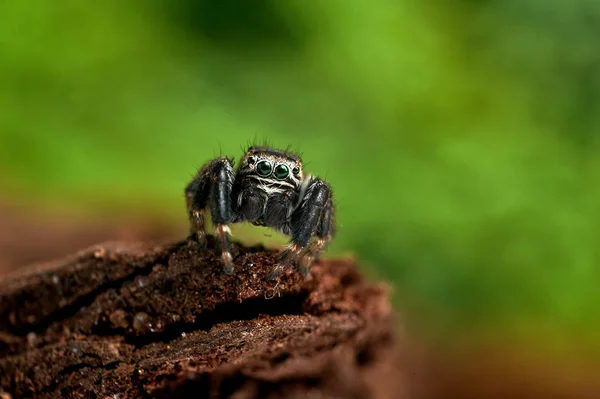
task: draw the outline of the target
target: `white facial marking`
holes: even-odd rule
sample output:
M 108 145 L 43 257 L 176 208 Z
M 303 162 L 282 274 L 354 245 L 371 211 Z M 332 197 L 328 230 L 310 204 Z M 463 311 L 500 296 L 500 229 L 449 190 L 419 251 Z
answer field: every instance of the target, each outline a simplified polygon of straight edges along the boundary
M 270 196 L 274 194 L 278 194 L 282 193 L 286 191 L 285 188 L 269 185 L 258 185 L 257 188 L 258 188 L 266 193 Z

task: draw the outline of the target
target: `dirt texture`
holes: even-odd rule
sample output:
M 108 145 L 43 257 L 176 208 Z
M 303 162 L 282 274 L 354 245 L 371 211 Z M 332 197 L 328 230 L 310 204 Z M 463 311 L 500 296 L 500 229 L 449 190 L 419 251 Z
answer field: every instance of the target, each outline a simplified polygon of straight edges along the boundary
M 404 385 L 395 366 L 397 345 L 393 318 L 386 287 L 366 282 L 351 259 L 323 260 L 314 265 L 311 278 L 305 279 L 290 269 L 276 283 L 265 278 L 277 257 L 275 252 L 261 247 L 248 247 L 232 244 L 236 270 L 232 276 L 224 275 L 212 238 L 205 250 L 192 240 L 157 246 L 111 243 L 96 246 L 61 261 L 33 266 L 6 276 L 0 283 L 0 398 L 120 398 L 296 398 L 405 398 Z

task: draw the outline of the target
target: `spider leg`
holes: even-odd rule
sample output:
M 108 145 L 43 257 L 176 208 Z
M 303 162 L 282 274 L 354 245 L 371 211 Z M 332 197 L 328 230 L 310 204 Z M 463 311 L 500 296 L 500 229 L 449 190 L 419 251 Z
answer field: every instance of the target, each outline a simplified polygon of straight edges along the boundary
M 191 226 L 198 236 L 199 242 L 203 243 L 205 239 L 204 215 L 206 206 L 210 205 L 211 216 L 216 228 L 216 233 L 220 248 L 225 273 L 232 274 L 234 268 L 229 248 L 229 241 L 230 231 L 228 225 L 233 219 L 231 195 L 234 179 L 233 165 L 228 158 L 218 158 L 208 163 L 201 168 L 197 175 L 185 189 Z
M 325 240 L 332 234 L 333 218 L 332 196 L 330 186 L 319 179 L 314 178 L 310 183 L 303 197 L 300 201 L 300 206 L 292 213 L 291 220 L 291 240 L 289 246 L 282 252 L 276 265 L 269 274 L 269 279 L 274 279 L 282 273 L 285 268 L 292 265 L 296 266 L 298 271 L 305 275 L 309 272 L 307 267 L 300 266 L 298 262 L 303 253 L 309 249 L 308 244 L 317 234 L 321 233 L 322 237 L 317 238 L 317 242 L 322 241 L 314 250 L 322 250 L 328 241 Z
M 206 244 L 205 215 L 205 210 L 210 194 L 210 177 L 203 168 L 190 183 L 185 187 L 185 195 L 191 233 L 196 235 L 199 243 L 202 247 Z
M 321 254 L 334 237 L 335 233 L 335 228 L 334 207 L 332 198 L 330 197 L 326 205 L 318 228 L 316 232 L 316 239 L 311 244 L 300 260 L 298 266 L 298 270 L 303 274 L 307 274 L 315 261 Z

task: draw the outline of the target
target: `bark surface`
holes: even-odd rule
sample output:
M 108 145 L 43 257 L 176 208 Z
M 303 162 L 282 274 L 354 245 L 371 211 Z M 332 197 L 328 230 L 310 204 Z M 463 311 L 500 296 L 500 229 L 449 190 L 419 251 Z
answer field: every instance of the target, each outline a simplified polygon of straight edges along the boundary
M 395 366 L 396 343 L 392 313 L 385 287 L 367 283 L 351 259 L 332 259 L 320 261 L 314 266 L 311 279 L 305 279 L 291 270 L 285 273 L 276 284 L 265 277 L 277 259 L 276 252 L 260 247 L 231 246 L 236 268 L 234 275 L 224 275 L 212 238 L 206 249 L 200 250 L 196 242 L 189 240 L 161 246 L 129 245 L 118 243 L 102 244 L 56 262 L 34 266 L 5 277 L 0 284 L 0 397 L 25 398 L 185 398 L 189 397 L 230 398 L 402 398 L 402 384 Z

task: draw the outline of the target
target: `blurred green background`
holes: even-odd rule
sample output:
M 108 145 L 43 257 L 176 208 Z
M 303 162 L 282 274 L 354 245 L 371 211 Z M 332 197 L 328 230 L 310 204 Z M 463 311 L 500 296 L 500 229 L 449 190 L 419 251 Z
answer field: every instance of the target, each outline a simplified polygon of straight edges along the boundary
M 106 0 L 102 2 L 24 0 L 0 2 L 0 181 L 3 197 L 37 208 L 76 207 L 107 215 L 117 210 L 136 212 L 187 227 L 182 190 L 200 165 L 220 153 L 239 158 L 248 142 L 268 139 L 276 148 L 289 146 L 302 153 L 308 170 L 330 181 L 336 196 L 339 232 L 327 255 L 354 254 L 371 276 L 393 282 L 395 303 L 405 322 L 435 339 L 449 336 L 508 336 L 562 350 L 579 344 L 600 351 L 599 283 L 600 203 L 600 51 L 600 3 L 592 1 L 481 0 L 446 1 L 442 0 L 314 1 Z

